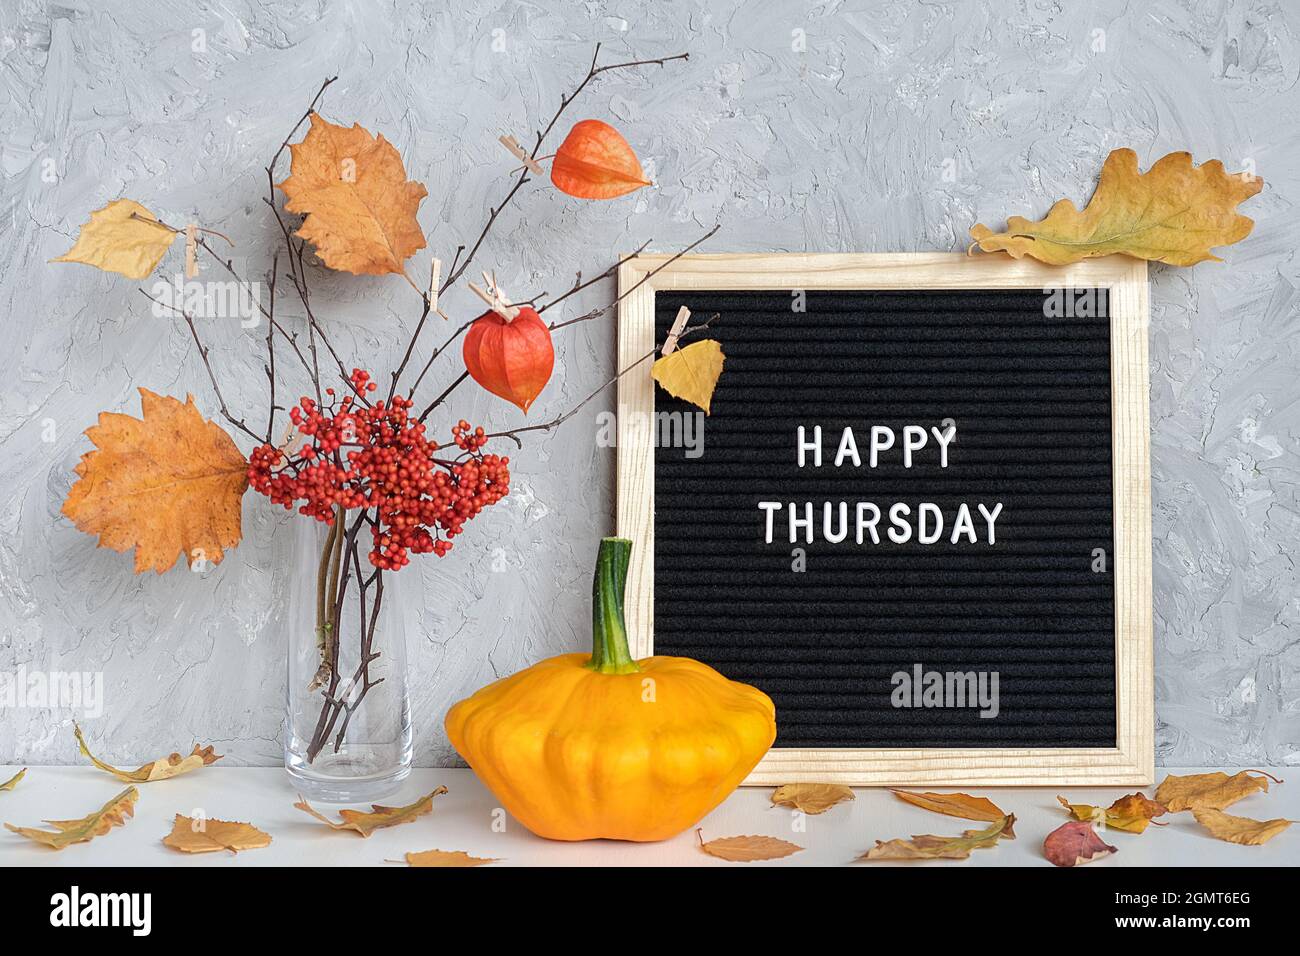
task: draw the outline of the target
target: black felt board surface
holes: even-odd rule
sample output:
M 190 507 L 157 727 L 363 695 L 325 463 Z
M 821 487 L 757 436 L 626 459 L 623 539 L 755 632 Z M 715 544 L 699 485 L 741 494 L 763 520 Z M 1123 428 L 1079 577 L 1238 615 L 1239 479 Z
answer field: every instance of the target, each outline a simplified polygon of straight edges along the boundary
M 767 692 L 777 704 L 778 747 L 1109 747 L 1116 740 L 1109 329 L 1104 292 L 1097 317 L 1047 318 L 1040 291 L 929 291 L 806 292 L 806 313 L 795 313 L 790 292 L 659 292 L 656 303 L 657 341 L 662 341 L 680 305 L 689 306 L 695 322 L 718 313 L 708 334 L 722 344 L 727 359 L 703 433 L 703 455 L 661 444 L 655 453 L 655 654 L 692 656 Z M 949 528 L 958 502 L 969 502 L 982 543 L 900 544 L 828 543 L 822 536 L 822 503 L 848 501 L 850 523 L 858 500 L 875 501 L 885 514 L 878 528 L 884 536 L 892 502 L 939 504 Z M 897 708 L 890 703 L 895 672 L 912 672 L 917 663 L 932 671 L 998 672 L 999 716 L 981 719 L 976 708 Z M 865 465 L 870 425 L 938 425 L 950 417 L 958 426 L 943 470 L 933 440 L 905 470 L 896 444 L 875 469 L 831 466 L 843 427 L 853 427 Z M 814 504 L 815 541 L 790 545 L 786 512 L 776 514 L 774 542 L 766 543 L 761 499 Z M 798 425 L 823 427 L 823 467 L 797 468 L 795 438 Z M 1003 502 L 993 546 L 986 544 L 978 503 Z M 657 388 L 656 412 L 694 410 Z M 806 553 L 806 571 L 791 570 L 796 546 Z M 1106 551 L 1105 572 L 1093 570 L 1096 548 Z

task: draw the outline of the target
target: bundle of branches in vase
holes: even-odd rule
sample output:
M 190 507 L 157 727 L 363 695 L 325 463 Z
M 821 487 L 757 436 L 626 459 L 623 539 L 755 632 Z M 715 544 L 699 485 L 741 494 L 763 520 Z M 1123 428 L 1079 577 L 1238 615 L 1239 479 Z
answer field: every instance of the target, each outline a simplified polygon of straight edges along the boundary
M 509 494 L 511 461 L 500 446 L 522 447 L 521 435 L 557 428 L 614 381 L 653 358 L 653 351 L 620 371 L 575 406 L 542 421 L 490 433 L 451 412 L 457 390 L 469 379 L 527 413 L 551 378 L 555 332 L 612 314 L 619 299 L 580 315 L 564 317 L 561 306 L 572 296 L 615 275 L 616 265 L 573 283 L 562 295 L 513 301 L 486 270 L 480 284 L 467 279 L 496 220 L 526 185 L 544 175 L 561 191 L 583 199 L 610 200 L 648 185 L 634 151 L 616 130 L 597 119 L 578 122 L 551 156 L 543 153 L 557 125 L 579 94 L 603 73 L 669 65 L 686 55 L 600 65 L 598 45 L 589 70 L 526 149 L 510 136 L 500 138 L 518 164 L 502 202 L 490 209 L 478 238 L 455 249 L 449 260 L 417 261 L 427 242 L 415 215 L 427 189 L 410 179 L 395 147 L 359 126 L 334 125 L 316 112 L 334 79 L 328 79 L 268 164 L 266 203 L 278 224 L 283 246 L 269 256 L 266 301 L 255 306 L 265 324 L 266 408 L 257 413 L 229 408 L 191 306 L 181 299 L 140 291 L 187 327 L 202 361 L 224 427 L 202 417 L 191 396 L 184 402 L 142 389 L 142 417 L 106 412 L 86 433 L 97 448 L 85 454 L 62 511 L 114 551 L 135 550 L 135 572 L 169 570 L 182 553 L 189 563 L 217 563 L 241 538 L 241 498 L 248 487 L 302 516 L 299 549 L 308 555 L 290 615 L 286 762 L 304 790 L 323 798 L 360 799 L 392 789 L 409 771 L 411 742 L 401 633 L 395 633 L 394 577 L 418 555 L 445 556 L 470 520 Z M 396 368 L 379 377 L 342 356 L 313 306 L 311 278 L 319 266 L 346 273 L 399 276 L 412 287 L 419 314 Z M 246 287 L 249 280 L 224 253 L 225 238 L 199 224 L 169 224 L 132 199 L 119 199 L 92 213 L 72 249 L 57 261 L 80 262 L 142 281 L 152 275 L 170 248 L 183 243 L 187 277 L 198 276 L 202 263 Z M 474 319 L 450 320 L 439 301 L 461 279 L 486 305 Z M 716 232 L 716 227 L 660 265 L 660 269 Z M 463 366 L 440 360 L 458 343 Z M 285 152 L 290 153 L 288 176 L 278 181 Z M 304 392 L 288 402 L 289 382 Z M 426 333 L 449 325 L 436 342 Z M 685 327 L 682 338 L 705 326 Z

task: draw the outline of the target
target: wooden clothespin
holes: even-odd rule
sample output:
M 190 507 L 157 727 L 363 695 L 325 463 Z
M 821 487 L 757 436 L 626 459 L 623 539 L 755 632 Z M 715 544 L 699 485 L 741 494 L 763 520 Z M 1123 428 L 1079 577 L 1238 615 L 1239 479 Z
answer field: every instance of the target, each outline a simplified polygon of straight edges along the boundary
M 512 135 L 503 135 L 499 137 L 499 142 L 534 175 L 541 176 L 544 171 L 537 161 L 530 156 Z
M 197 262 L 197 252 L 198 228 L 196 224 L 192 223 L 185 228 L 185 274 L 188 279 L 196 278 L 199 274 L 199 268 Z
M 440 258 L 434 257 L 431 262 L 431 270 L 430 279 L 427 296 L 430 310 L 434 311 L 438 311 L 438 292 L 441 279 L 441 272 L 442 266 Z
M 661 356 L 667 356 L 676 350 L 678 340 L 682 334 L 691 315 L 690 310 L 684 305 L 680 307 L 661 349 Z
M 469 289 L 476 295 L 488 304 L 489 308 L 501 316 L 505 321 L 510 322 L 519 315 L 519 308 L 510 303 L 505 293 L 497 283 L 494 275 L 490 275 L 486 270 L 482 274 L 487 289 L 481 288 L 472 283 L 468 284 Z

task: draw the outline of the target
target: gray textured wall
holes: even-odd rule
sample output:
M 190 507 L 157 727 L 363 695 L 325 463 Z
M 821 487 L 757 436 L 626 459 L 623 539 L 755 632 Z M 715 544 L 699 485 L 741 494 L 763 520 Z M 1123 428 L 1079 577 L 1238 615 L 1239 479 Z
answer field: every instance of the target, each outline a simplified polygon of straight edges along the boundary
M 690 64 L 599 79 L 573 115 L 610 118 L 625 130 L 661 185 L 608 204 L 586 204 L 534 187 L 504 215 L 484 255 L 508 290 L 562 290 L 577 269 L 597 271 L 648 236 L 666 251 L 723 222 L 711 250 L 907 251 L 963 248 L 970 223 L 1044 211 L 1059 195 L 1085 200 L 1108 150 L 1132 145 L 1146 164 L 1171 149 L 1256 168 L 1268 185 L 1246 208 L 1256 232 L 1217 264 L 1153 271 L 1151 343 L 1158 760 L 1167 765 L 1300 763 L 1300 596 L 1297 566 L 1300 405 L 1294 206 L 1300 196 L 1297 16 L 1277 3 L 758 3 L 456 2 L 349 0 L 161 3 L 156 0 L 6 0 L 0 20 L 3 351 L 0 411 L 0 669 L 103 670 L 107 712 L 92 727 L 125 759 L 202 738 L 239 763 L 277 763 L 284 665 L 277 619 L 292 570 L 284 518 L 251 493 L 244 503 L 245 542 L 215 571 L 133 577 L 129 557 L 98 549 L 58 512 L 98 410 L 138 410 L 137 384 L 214 405 L 184 329 L 150 314 L 132 282 L 76 266 L 52 266 L 90 210 L 125 194 L 173 221 L 199 220 L 230 235 L 254 264 L 275 240 L 262 197 L 264 164 L 326 73 L 341 73 L 323 111 L 386 133 L 430 192 L 419 218 L 442 256 L 472 234 L 507 182 L 498 132 L 528 133 L 586 66 L 597 39 L 618 59 L 691 51 Z M 450 557 L 404 572 L 419 762 L 453 760 L 439 726 L 446 706 L 488 680 L 584 641 L 592 541 L 612 526 L 612 450 L 592 448 L 596 407 L 517 454 L 512 496 L 474 524 Z M 410 289 L 398 280 L 320 280 L 316 294 L 340 344 L 371 368 L 388 368 L 413 317 Z M 611 373 L 613 322 L 581 325 L 560 337 L 556 378 L 542 410 L 563 408 Z M 0 720 L 0 762 L 65 762 L 75 754 L 66 714 L 20 708 Z M 213 360 L 237 409 L 263 408 L 260 335 L 213 322 Z M 455 411 L 495 427 L 517 422 L 517 413 L 481 391 L 465 388 Z M 459 291 L 446 305 L 462 316 L 474 305 Z

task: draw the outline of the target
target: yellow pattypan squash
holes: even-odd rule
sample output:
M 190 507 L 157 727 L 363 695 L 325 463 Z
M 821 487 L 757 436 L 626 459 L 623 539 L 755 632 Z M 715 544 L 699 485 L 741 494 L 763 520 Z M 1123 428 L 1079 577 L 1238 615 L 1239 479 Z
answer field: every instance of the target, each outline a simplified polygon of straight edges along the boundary
M 611 839 L 653 841 L 669 838 L 694 825 L 738 786 L 776 739 L 775 710 L 770 698 L 756 688 L 727 679 L 707 665 L 687 658 L 662 656 L 631 660 L 623 619 L 623 595 L 631 541 L 608 537 L 601 542 L 593 588 L 593 653 L 556 656 L 487 686 L 450 708 L 445 722 L 450 741 L 510 814 L 535 834 L 557 840 Z

